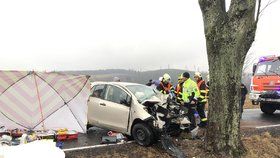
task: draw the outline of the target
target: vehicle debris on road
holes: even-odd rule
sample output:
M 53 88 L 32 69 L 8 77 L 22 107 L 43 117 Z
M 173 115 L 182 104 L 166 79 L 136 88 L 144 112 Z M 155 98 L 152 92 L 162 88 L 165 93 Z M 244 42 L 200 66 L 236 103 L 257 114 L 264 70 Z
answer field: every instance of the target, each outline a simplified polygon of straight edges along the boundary
M 107 144 L 114 143 L 123 142 L 127 141 L 127 138 L 121 133 L 116 132 L 112 131 L 111 131 L 107 132 L 107 134 L 109 136 L 102 136 L 101 143 L 102 144 Z

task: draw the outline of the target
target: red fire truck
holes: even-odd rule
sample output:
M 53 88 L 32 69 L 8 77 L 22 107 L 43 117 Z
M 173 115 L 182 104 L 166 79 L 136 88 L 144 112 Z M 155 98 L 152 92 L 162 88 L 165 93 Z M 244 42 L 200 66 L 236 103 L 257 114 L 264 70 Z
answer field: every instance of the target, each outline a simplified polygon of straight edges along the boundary
M 276 110 L 280 110 L 280 56 L 278 56 L 272 55 L 274 56 L 269 56 L 261 57 L 258 62 L 259 63 L 254 64 L 253 69 L 253 75 L 251 81 L 250 91 L 250 96 L 249 96 L 253 104 L 256 105 L 260 104 L 261 111 L 265 113 L 266 114 L 273 114 Z

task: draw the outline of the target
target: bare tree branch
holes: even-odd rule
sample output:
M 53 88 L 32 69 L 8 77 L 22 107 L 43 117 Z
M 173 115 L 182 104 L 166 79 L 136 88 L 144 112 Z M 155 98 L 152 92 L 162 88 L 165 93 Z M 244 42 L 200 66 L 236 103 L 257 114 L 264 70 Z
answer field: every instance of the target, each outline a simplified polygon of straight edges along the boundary
M 277 1 L 278 0 L 269 0 L 268 3 L 264 6 L 265 7 L 260 10 L 260 14 L 269 6 Z
M 221 7 L 223 12 L 226 12 L 226 4 L 225 0 L 222 0 L 221 3 Z
M 258 6 L 256 18 L 256 25 L 258 23 L 259 19 L 260 12 L 261 4 L 261 0 L 258 0 Z
M 261 0 L 259 0 L 259 2 L 257 14 L 256 23 L 260 20 L 259 19 L 263 14 L 263 13 L 268 6 L 269 8 L 269 6 L 279 0 L 269 0 L 265 6 L 261 9 Z
M 245 72 L 247 71 L 249 67 L 251 67 L 254 62 L 256 59 L 256 57 L 254 57 L 254 52 L 252 51 L 250 51 L 247 55 L 245 59 L 242 71 L 243 73 L 247 73 Z

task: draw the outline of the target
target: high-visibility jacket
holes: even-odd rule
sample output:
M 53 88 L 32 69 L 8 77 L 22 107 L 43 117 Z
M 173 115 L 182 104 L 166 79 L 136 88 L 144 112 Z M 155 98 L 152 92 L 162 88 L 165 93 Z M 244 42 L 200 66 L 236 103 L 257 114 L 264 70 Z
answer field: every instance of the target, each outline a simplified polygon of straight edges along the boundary
M 183 92 L 182 94 L 183 90 L 183 83 L 179 83 L 179 85 L 178 83 L 175 89 L 176 99 L 178 102 L 184 101 L 183 100 L 182 96 Z
M 190 101 L 194 98 L 197 99 L 200 95 L 199 90 L 195 81 L 194 81 L 189 78 L 184 82 L 183 87 L 183 101 L 187 103 L 192 102 Z
M 200 96 L 198 98 L 198 102 L 201 103 L 206 103 L 207 101 L 206 97 L 208 92 L 207 93 L 207 88 L 204 80 L 199 80 L 198 82 L 197 80 L 197 84 L 200 94 Z

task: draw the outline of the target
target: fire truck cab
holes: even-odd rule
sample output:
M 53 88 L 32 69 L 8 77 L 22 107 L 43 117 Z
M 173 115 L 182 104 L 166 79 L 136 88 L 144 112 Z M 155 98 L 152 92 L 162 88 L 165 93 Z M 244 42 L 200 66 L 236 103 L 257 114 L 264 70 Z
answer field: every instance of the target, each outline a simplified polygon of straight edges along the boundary
M 258 62 L 259 63 L 254 64 L 253 69 L 253 75 L 251 81 L 250 91 L 250 95 L 249 97 L 254 105 L 256 105 L 260 104 L 260 108 L 263 113 L 268 114 L 273 114 L 276 110 L 280 110 L 280 56 L 277 56 L 273 55 L 275 56 L 271 56 L 261 57 Z

